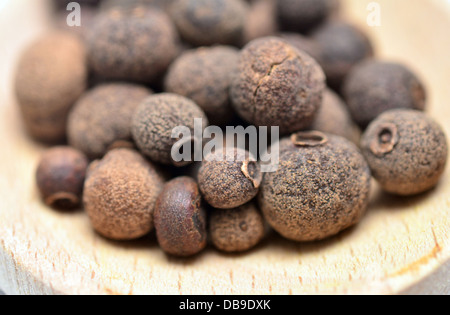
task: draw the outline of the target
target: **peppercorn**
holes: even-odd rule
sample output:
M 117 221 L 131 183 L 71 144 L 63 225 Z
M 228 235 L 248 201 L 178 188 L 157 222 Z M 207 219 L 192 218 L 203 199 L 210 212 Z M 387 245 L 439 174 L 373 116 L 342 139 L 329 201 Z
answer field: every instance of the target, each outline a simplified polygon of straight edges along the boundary
M 80 203 L 86 172 L 88 165 L 88 161 L 85 155 L 81 152 L 72 148 L 64 146 L 59 146 L 48 150 L 42 156 L 36 171 L 36 181 L 41 195 L 45 203 L 49 206 L 60 209 L 69 209 L 76 208 Z
M 237 69 L 237 65 L 239 56 L 239 52 L 236 48 L 225 46 L 218 46 L 214 47 L 205 47 L 187 51 L 177 58 L 168 71 L 165 82 L 166 91 L 174 93 L 188 97 L 201 107 L 205 112 L 210 122 L 216 125 L 226 124 L 232 117 L 233 113 L 229 98 L 229 87 Z
M 265 235 L 265 227 L 263 218 L 261 214 L 254 203 L 249 203 L 234 209 L 222 210 L 224 209 L 215 209 L 211 214 L 209 222 L 210 237 L 213 245 L 218 249 L 225 252 L 244 252 L 254 247 L 262 240 Z
M 251 2 L 246 18 L 243 31 L 243 45 L 255 39 L 262 37 L 271 36 L 277 33 L 278 27 L 277 19 L 276 14 L 276 0 L 256 0 Z
M 172 157 L 172 147 L 180 140 L 176 138 L 172 138 L 172 133 L 175 128 L 180 126 L 188 128 L 191 132 L 191 136 L 194 134 L 195 118 L 201 119 L 203 129 L 208 125 L 208 120 L 202 110 L 193 102 L 189 99 L 179 95 L 168 93 L 164 93 L 151 96 L 146 99 L 139 105 L 134 114 L 132 122 L 132 134 L 136 144 L 142 153 L 154 161 L 160 163 L 178 166 L 183 166 L 193 161 L 185 161 L 177 162 Z M 194 138 L 190 137 L 186 141 L 192 142 Z
M 279 166 L 275 172 L 265 174 L 261 186 L 259 197 L 259 203 L 264 216 L 270 225 L 279 233 L 286 238 L 297 241 L 310 241 L 323 239 L 333 235 L 359 222 L 368 207 L 371 178 L 370 170 L 365 159 L 354 144 L 342 137 L 314 131 L 296 133 L 279 141 Z
M 35 139 L 43 142 L 54 143 L 62 142 L 65 138 L 67 116 L 71 107 L 77 99 L 85 90 L 87 82 L 86 52 L 82 41 L 74 34 L 62 32 L 53 32 L 43 36 L 26 49 L 20 59 L 17 70 L 15 81 L 15 89 L 23 120 L 28 133 Z
M 385 191 L 393 194 L 406 196 L 422 193 L 436 186 L 444 171 L 447 159 L 448 149 L 446 136 L 439 124 L 422 112 L 414 110 L 402 109 L 394 109 L 383 113 L 369 125 L 362 138 L 361 147 L 372 171 L 374 177 Z
M 246 19 L 247 9 L 246 3 L 241 0 L 217 0 L 213 1 L 207 0 L 175 0 L 170 9 L 172 18 L 175 23 L 182 38 L 189 43 L 198 46 L 207 46 L 215 44 L 221 44 L 225 45 L 236 44 L 241 41 L 243 31 Z
M 150 232 L 154 228 L 153 214 L 156 201 L 164 182 L 153 165 L 142 157 L 137 151 L 123 148 L 109 151 L 102 160 L 95 162 L 89 169 L 87 178 L 85 182 L 83 201 L 85 209 L 95 230 L 102 235 L 113 240 L 129 240 L 141 237 Z
M 312 124 L 316 113 L 322 101 L 322 96 L 325 86 L 325 77 L 319 65 L 309 55 L 294 48 L 282 39 L 274 37 L 267 37 L 252 41 L 244 47 L 241 53 L 237 74 L 231 86 L 231 95 L 232 103 L 237 113 L 248 122 L 260 126 L 279 126 L 281 135 L 307 128 Z
M 151 91 L 144 87 L 139 85 L 123 83 L 109 83 L 107 84 L 102 84 L 85 93 L 77 102 L 69 115 L 68 124 L 68 138 L 70 145 L 82 151 L 90 158 L 100 158 L 112 147 L 121 142 L 127 141 L 132 142 L 131 131 L 131 123 L 133 114 L 137 107 L 144 99 L 150 95 Z
M 250 154 L 248 151 L 238 148 L 233 148 L 227 147 L 222 150 L 206 155 L 198 173 L 198 180 L 199 186 L 205 200 L 213 207 L 220 209 L 229 209 L 238 207 L 248 202 L 257 195 L 261 181 L 262 175 L 259 164 Z
M 88 44 L 88 52 L 90 64 L 95 74 L 105 79 L 112 79 L 154 83 L 163 75 L 169 65 L 178 53 L 177 40 L 177 34 L 174 26 L 166 14 L 161 11 L 153 9 L 147 6 L 140 6 L 127 9 L 113 9 L 104 11 L 98 15 L 87 40 Z
M 374 119 L 382 113 L 388 110 L 399 108 L 425 110 L 426 94 L 424 86 L 415 74 L 406 67 L 401 64 L 374 60 L 370 60 L 361 63 L 355 67 L 348 76 L 345 83 L 343 92 L 349 108 L 355 121 L 364 129 Z
M 206 213 L 201 204 L 201 196 L 196 181 L 189 177 L 178 177 L 168 182 L 159 196 L 157 200 L 154 215 L 156 233 L 159 244 L 164 251 L 172 255 L 185 257 L 194 255 L 204 249 L 207 243 L 206 219 Z
M 343 82 L 350 71 L 356 64 L 374 55 L 374 50 L 369 38 L 358 28 L 350 24 L 337 20 L 330 20 L 312 33 L 311 37 L 319 45 L 321 52 L 321 57 L 317 60 L 322 67 L 326 75 L 328 85 L 336 91 L 341 92 Z
M 304 33 L 309 31 L 322 23 L 329 14 L 330 14 L 331 8 L 328 3 L 328 0 L 277 0 L 277 8 L 278 20 L 282 29 L 290 31 Z
M 323 102 L 315 119 L 315 120 L 310 129 L 341 136 L 359 145 L 361 135 L 361 131 L 357 125 L 355 124 L 349 111 L 346 105 L 340 97 L 336 93 L 329 89 L 326 89 L 324 95 Z

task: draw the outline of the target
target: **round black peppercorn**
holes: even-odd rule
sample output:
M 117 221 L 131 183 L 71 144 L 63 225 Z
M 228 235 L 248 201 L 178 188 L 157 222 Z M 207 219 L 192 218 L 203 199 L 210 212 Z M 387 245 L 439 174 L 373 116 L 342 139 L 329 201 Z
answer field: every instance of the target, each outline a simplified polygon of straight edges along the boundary
M 241 40 L 246 18 L 247 8 L 246 3 L 241 0 L 176 0 L 172 5 L 170 9 L 172 18 L 177 27 L 179 32 L 184 40 L 194 45 L 201 46 L 206 46 L 216 44 L 238 44 Z
M 122 148 L 109 151 L 102 160 L 93 162 L 93 165 L 89 167 L 88 174 L 84 187 L 83 203 L 92 225 L 97 232 L 106 237 L 115 240 L 130 240 L 144 236 L 154 228 L 153 214 L 155 203 L 163 185 L 163 180 L 154 167 L 136 151 Z
M 262 175 L 259 164 L 251 157 L 249 152 L 243 149 L 226 147 L 219 152 L 208 154 L 204 159 L 198 173 L 198 183 L 205 200 L 212 206 L 219 209 L 231 209 L 242 205 L 248 202 L 257 195 L 261 181 Z
M 142 152 L 151 159 L 156 162 L 178 166 L 186 165 L 190 161 L 184 161 L 180 163 L 173 160 L 171 154 L 173 145 L 180 139 L 172 138 L 172 133 L 175 128 L 180 126 L 186 127 L 194 134 L 195 118 L 201 119 L 203 128 L 208 127 L 208 120 L 202 109 L 189 99 L 179 95 L 168 93 L 163 93 L 151 96 L 144 100 L 138 107 L 133 117 L 132 126 L 132 134 L 136 144 L 140 150 Z
M 312 29 L 324 21 L 326 17 L 330 14 L 331 8 L 328 2 L 330 0 L 277 0 L 277 8 L 278 20 L 281 28 L 284 30 L 304 33 Z
M 310 126 L 322 101 L 322 97 L 325 86 L 325 79 L 322 69 L 310 56 L 294 48 L 282 39 L 274 37 L 267 37 L 252 41 L 242 50 L 238 67 L 238 72 L 231 86 L 231 97 L 234 108 L 241 117 L 250 123 L 260 126 L 279 126 L 282 134 L 288 133 L 304 129 Z
M 169 69 L 165 81 L 165 87 L 166 91 L 185 96 L 191 99 L 204 110 L 210 122 L 215 125 L 220 125 L 226 123 L 232 118 L 233 114 L 229 98 L 229 87 L 237 69 L 237 65 L 239 56 L 239 51 L 235 48 L 227 46 L 217 46 L 215 47 L 205 47 L 187 51 L 177 58 Z
M 77 101 L 69 116 L 68 123 L 68 138 L 70 145 L 82 151 L 90 158 L 101 158 L 110 148 L 115 146 L 118 142 L 131 141 L 131 125 L 132 117 L 137 107 L 151 92 L 145 87 L 138 85 L 123 83 L 109 83 L 100 85 L 89 91 Z
M 312 35 L 312 39 L 319 45 L 321 52 L 321 56 L 317 60 L 322 67 L 326 75 L 328 85 L 338 92 L 341 92 L 342 85 L 347 75 L 355 65 L 365 59 L 373 56 L 374 52 L 372 45 L 366 34 L 356 27 L 350 24 L 340 21 L 335 20 L 326 23 L 315 31 Z
M 23 120 L 28 133 L 37 140 L 50 143 L 62 142 L 65 138 L 67 117 L 70 109 L 77 99 L 85 90 L 87 83 L 86 51 L 83 42 L 74 34 L 63 32 L 57 32 L 44 35 L 25 50 L 19 62 L 15 82 L 15 89 Z
M 420 111 L 403 109 L 394 109 L 384 113 L 371 123 L 363 135 L 361 143 L 361 147 L 375 178 L 384 190 L 390 193 L 400 195 L 415 195 L 426 191 L 434 187 L 438 182 L 444 171 L 447 159 L 448 151 L 447 139 L 443 130 L 435 121 Z
M 280 158 L 278 170 L 264 175 L 259 196 L 259 202 L 265 218 L 272 227 L 283 236 L 289 239 L 297 241 L 306 241 L 319 240 L 333 235 L 359 222 L 368 207 L 371 177 L 370 170 L 364 158 L 355 145 L 349 141 L 341 137 L 315 131 L 294 133 L 290 138 L 283 138 L 279 143 Z
M 324 95 L 323 102 L 310 129 L 341 136 L 359 145 L 361 135 L 361 131 L 357 125 L 354 122 L 346 104 L 343 101 L 336 93 L 329 89 L 326 89 Z
M 365 128 L 372 120 L 385 111 L 398 108 L 424 110 L 426 101 L 426 94 L 424 86 L 415 74 L 411 72 L 408 68 L 400 64 L 373 60 L 368 60 L 354 67 L 346 79 L 343 91 L 346 101 L 354 119 L 361 127 Z
M 225 252 L 241 252 L 246 251 L 254 247 L 262 240 L 265 235 L 265 226 L 263 218 L 261 214 L 254 203 L 249 203 L 238 208 L 225 210 L 221 209 L 216 209 L 211 213 L 209 223 L 209 233 L 212 244 L 218 249 Z
M 88 165 L 88 159 L 83 153 L 70 147 L 60 146 L 48 150 L 42 157 L 37 168 L 36 175 L 37 186 L 45 203 L 50 206 L 61 209 L 70 209 L 79 206 L 81 199 L 86 172 Z
M 172 255 L 185 257 L 194 255 L 204 249 L 207 243 L 206 217 L 206 213 L 201 204 L 201 196 L 196 181 L 189 177 L 178 177 L 167 183 L 157 200 L 155 208 L 154 217 L 156 233 L 159 244 L 164 251 Z
M 146 6 L 139 6 L 128 9 L 113 9 L 105 11 L 98 15 L 87 40 L 88 44 L 88 52 L 90 64 L 94 72 L 101 78 L 154 83 L 162 76 L 171 62 L 178 55 L 177 34 L 174 26 L 166 14 L 161 11 L 152 9 Z

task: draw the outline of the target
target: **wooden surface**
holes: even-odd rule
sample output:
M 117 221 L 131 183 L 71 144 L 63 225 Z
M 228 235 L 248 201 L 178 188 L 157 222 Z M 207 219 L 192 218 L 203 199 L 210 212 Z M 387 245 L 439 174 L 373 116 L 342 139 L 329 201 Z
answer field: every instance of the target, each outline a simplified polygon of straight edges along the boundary
M 0 288 L 8 294 L 53 294 L 57 293 L 80 294 L 300 294 L 336 293 L 341 294 L 449 293 L 450 223 L 450 166 L 437 189 L 426 194 L 408 199 L 390 197 L 374 189 L 370 210 L 362 223 L 332 239 L 316 243 L 296 244 L 272 235 L 260 246 L 248 253 L 240 255 L 225 255 L 210 249 L 193 259 L 177 259 L 168 257 L 159 249 L 153 236 L 134 242 L 121 243 L 108 241 L 93 232 L 83 211 L 64 213 L 50 210 L 41 203 L 34 182 L 34 172 L 38 157 L 44 148 L 32 142 L 24 135 L 11 89 L 11 81 L 18 51 L 31 39 L 43 30 L 48 22 L 42 0 L 13 0 L 0 11 L 0 45 L 2 52 L 0 63 L 0 192 Z M 346 7 L 345 14 L 368 30 L 376 43 L 378 55 L 391 59 L 404 61 L 421 75 L 430 92 L 429 112 L 442 124 L 450 136 L 450 36 L 450 15 L 443 0 L 430 1 L 416 0 L 381 0 L 382 26 L 370 28 L 365 25 L 367 0 L 349 0 L 344 2 Z

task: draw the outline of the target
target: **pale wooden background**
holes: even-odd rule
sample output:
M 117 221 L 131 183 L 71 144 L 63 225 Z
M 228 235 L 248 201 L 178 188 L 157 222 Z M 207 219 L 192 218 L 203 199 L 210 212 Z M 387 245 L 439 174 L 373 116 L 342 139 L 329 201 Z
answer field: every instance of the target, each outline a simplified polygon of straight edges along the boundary
M 42 0 L 12 0 L 0 12 L 0 146 L 0 286 L 7 294 L 53 294 L 57 293 L 84 294 L 310 294 L 322 293 L 341 294 L 361 293 L 365 294 L 422 293 L 449 293 L 450 245 L 449 229 L 450 187 L 450 167 L 437 188 L 428 194 L 409 199 L 389 197 L 374 189 L 371 210 L 360 224 L 332 239 L 316 243 L 298 244 L 286 241 L 273 235 L 256 249 L 243 255 L 224 255 L 211 249 L 192 259 L 177 259 L 166 256 L 158 247 L 153 236 L 130 244 L 107 241 L 93 232 L 83 212 L 66 213 L 56 212 L 45 207 L 38 197 L 33 178 L 35 167 L 43 147 L 32 142 L 24 135 L 11 89 L 11 79 L 19 50 L 48 26 L 49 18 Z M 365 24 L 367 4 L 372 1 L 360 0 L 345 0 L 345 14 L 368 31 L 376 42 L 378 54 L 385 58 L 402 61 L 412 67 L 424 80 L 430 92 L 430 114 L 440 121 L 450 136 L 450 62 L 448 58 L 450 51 L 450 15 L 444 0 L 380 0 L 382 11 L 382 27 L 370 28 Z

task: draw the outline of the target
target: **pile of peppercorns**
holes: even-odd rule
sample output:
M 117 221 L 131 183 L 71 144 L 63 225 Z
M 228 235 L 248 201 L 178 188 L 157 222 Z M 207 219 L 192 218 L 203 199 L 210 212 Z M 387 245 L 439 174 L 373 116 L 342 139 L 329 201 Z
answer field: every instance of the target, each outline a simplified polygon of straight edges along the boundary
M 258 244 L 267 234 L 267 224 L 289 240 L 309 241 L 327 238 L 359 222 L 368 208 L 372 175 L 386 192 L 406 196 L 422 193 L 435 186 L 443 173 L 447 158 L 446 136 L 440 126 L 423 112 L 426 106 L 426 92 L 420 80 L 405 66 L 375 59 L 371 42 L 363 32 L 340 17 L 338 0 L 98 0 L 81 2 L 82 27 L 70 28 L 66 25 L 65 1 L 56 1 L 61 8 L 55 14 L 56 28 L 27 48 L 20 61 L 15 84 L 18 102 L 27 131 L 36 141 L 59 145 L 44 154 L 37 169 L 37 183 L 45 203 L 56 208 L 76 208 L 82 204 L 95 230 L 105 237 L 116 240 L 129 240 L 143 237 L 155 228 L 158 241 L 164 252 L 178 256 L 194 255 L 206 247 L 208 240 L 219 250 L 230 252 L 246 251 Z M 278 142 L 280 167 L 274 172 L 264 173 L 245 148 L 227 147 L 199 164 L 189 165 L 172 160 L 171 150 L 177 140 L 171 137 L 172 130 L 179 125 L 194 129 L 194 118 L 202 119 L 204 125 L 235 125 L 278 126 L 283 138 Z

